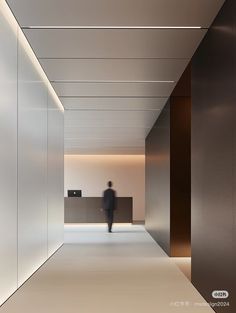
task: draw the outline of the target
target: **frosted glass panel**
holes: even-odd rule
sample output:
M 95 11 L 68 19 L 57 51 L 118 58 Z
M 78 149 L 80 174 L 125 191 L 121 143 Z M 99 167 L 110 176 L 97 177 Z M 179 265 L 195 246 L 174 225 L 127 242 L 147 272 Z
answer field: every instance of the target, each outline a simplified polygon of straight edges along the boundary
M 12 22 L 6 15 L 4 4 L 1 1 L 0 6 L 0 95 L 0 304 L 8 298 L 17 288 L 17 40 L 16 35 L 17 27 L 16 23 Z
M 18 274 L 19 284 L 22 284 L 47 258 L 47 85 L 43 82 L 25 48 L 24 41 L 22 33 L 19 33 L 18 68 L 18 167 Z
M 59 110 L 57 105 L 54 100 L 54 99 L 49 96 L 48 101 L 48 254 L 51 255 L 63 243 L 64 229 L 64 150 L 64 132 L 63 121 L 64 119 L 63 112 Z
M 63 191 L 64 179 L 64 121 L 63 110 L 59 100 L 52 88 L 47 78 L 5 1 L 0 1 L 0 305 L 46 261 L 48 257 L 63 243 L 64 209 L 64 195 Z

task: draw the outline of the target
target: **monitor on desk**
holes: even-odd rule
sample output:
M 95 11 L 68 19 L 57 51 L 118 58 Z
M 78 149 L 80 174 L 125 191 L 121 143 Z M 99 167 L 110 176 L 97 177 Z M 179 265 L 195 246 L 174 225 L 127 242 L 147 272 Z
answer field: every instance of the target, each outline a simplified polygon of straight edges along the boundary
M 68 197 L 81 197 L 82 195 L 82 191 L 80 190 L 68 190 Z

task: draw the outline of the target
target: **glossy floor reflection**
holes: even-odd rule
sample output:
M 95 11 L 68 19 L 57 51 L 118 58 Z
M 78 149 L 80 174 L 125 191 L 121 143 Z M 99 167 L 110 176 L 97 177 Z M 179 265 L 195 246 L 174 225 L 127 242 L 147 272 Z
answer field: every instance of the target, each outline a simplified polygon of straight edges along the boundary
M 185 313 L 214 312 L 211 308 L 204 306 L 204 300 L 186 277 L 175 264 L 152 239 L 142 226 L 122 225 L 114 225 L 114 233 L 106 233 L 106 225 L 67 225 L 65 229 L 65 245 L 0 308 L 0 313 L 70 313 L 74 312 L 85 313 L 135 313 L 158 312 L 162 313 L 177 312 Z

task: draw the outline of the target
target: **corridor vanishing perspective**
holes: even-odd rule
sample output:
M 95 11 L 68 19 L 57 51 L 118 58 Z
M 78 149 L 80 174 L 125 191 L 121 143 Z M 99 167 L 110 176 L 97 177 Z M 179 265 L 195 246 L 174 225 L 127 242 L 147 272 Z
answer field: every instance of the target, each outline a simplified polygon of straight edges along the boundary
M 106 233 L 106 226 L 102 224 L 84 225 L 68 224 L 65 228 L 65 244 L 10 298 L 0 310 L 1 313 L 33 312 L 38 313 L 68 313 L 77 312 L 84 313 L 109 312 L 116 313 L 121 312 L 128 313 L 161 312 L 165 313 L 174 312 L 209 313 L 213 311 L 186 277 L 144 229 L 142 225 L 115 224 L 113 234 Z
M 236 313 L 236 102 L 236 0 L 0 0 L 0 313 Z

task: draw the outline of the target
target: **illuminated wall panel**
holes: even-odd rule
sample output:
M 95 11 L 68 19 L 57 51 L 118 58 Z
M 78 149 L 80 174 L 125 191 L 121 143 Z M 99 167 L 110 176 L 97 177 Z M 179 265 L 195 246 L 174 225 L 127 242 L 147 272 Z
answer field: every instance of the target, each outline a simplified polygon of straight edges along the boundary
M 48 99 L 48 251 L 49 255 L 55 252 L 63 242 L 64 232 L 64 143 L 62 139 L 64 132 L 64 116 L 62 111 L 58 109 L 54 98 L 50 97 Z
M 47 86 L 42 79 L 34 65 L 33 60 L 29 56 L 23 35 L 20 31 L 19 36 L 18 61 L 18 249 L 18 274 L 19 284 L 22 284 L 47 258 Z
M 64 140 L 63 136 L 64 122 L 63 108 L 59 100 L 5 1 L 0 0 L 0 148 L 0 280 L 0 305 L 4 302 L 28 277 L 44 263 L 47 259 L 63 242 L 64 198 L 63 192 L 64 178 Z
M 17 39 L 16 35 L 17 31 L 17 23 L 5 13 L 3 4 L 0 1 L 0 92 L 0 303 L 2 303 L 10 294 L 14 292 L 17 287 Z

